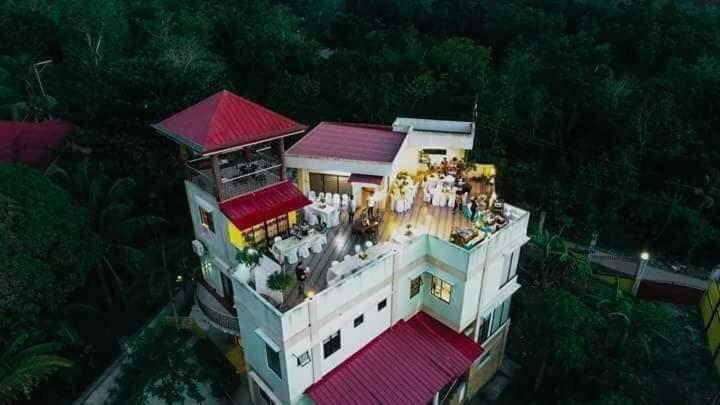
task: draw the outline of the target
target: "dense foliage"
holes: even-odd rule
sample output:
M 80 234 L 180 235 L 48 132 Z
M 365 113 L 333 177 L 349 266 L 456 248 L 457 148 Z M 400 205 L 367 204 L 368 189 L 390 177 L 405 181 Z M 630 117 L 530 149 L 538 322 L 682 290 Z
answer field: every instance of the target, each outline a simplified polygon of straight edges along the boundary
M 236 373 L 223 357 L 218 355 L 217 350 L 209 340 L 200 340 L 189 331 L 178 330 L 161 322 L 145 330 L 143 334 L 129 343 L 129 361 L 122 366 L 122 374 L 116 388 L 111 394 L 111 403 L 122 404 L 143 404 L 151 402 L 180 403 L 186 400 L 196 403 L 203 403 L 208 397 L 225 398 L 224 386 L 235 387 L 230 384 Z
M 565 230 L 563 235 L 585 243 L 594 231 L 600 232 L 600 244 L 633 252 L 645 248 L 660 255 L 712 265 L 719 240 L 720 139 L 717 135 L 720 97 L 720 14 L 697 1 L 553 0 L 5 0 L 0 7 L 0 118 L 39 119 L 51 112 L 76 124 L 78 129 L 57 161 L 67 174 L 52 177 L 71 193 L 73 207 L 44 222 L 22 214 L 36 206 L 16 202 L 17 194 L 0 199 L 5 223 L 33 221 L 25 236 L 43 233 L 55 225 L 70 232 L 83 232 L 69 224 L 83 224 L 89 239 L 57 241 L 61 245 L 99 240 L 97 247 L 70 246 L 47 259 L 70 268 L 59 281 L 48 263 L 14 263 L 20 269 L 8 285 L 28 285 L 30 267 L 36 275 L 29 290 L 14 290 L 0 299 L 28 299 L 29 307 L 0 306 L 7 327 L 21 317 L 39 313 L 41 303 L 59 311 L 62 298 L 81 285 L 88 294 L 74 296 L 67 317 L 69 341 L 74 341 L 76 367 L 43 392 L 69 401 L 117 349 L 117 337 L 131 334 L 148 314 L 166 299 L 177 274 L 188 275 L 187 240 L 167 241 L 165 235 L 191 235 L 175 146 L 147 126 L 225 87 L 300 121 L 340 120 L 389 123 L 400 114 L 468 120 L 478 99 L 476 144 L 470 158 L 499 165 L 499 195 L 534 212 L 547 211 L 547 227 Z M 56 246 L 27 238 L 14 249 L 31 253 L 26 260 L 49 254 Z M 549 285 L 567 260 L 553 248 L 548 253 L 556 258 L 537 285 Z M 40 203 L 67 204 L 67 196 L 50 197 L 57 189 L 49 185 Z M 0 176 L 0 189 L 16 192 L 16 179 Z M 42 90 L 31 64 L 53 59 L 41 72 Z M 38 335 L 53 335 L 53 329 L 39 320 Z M 76 166 L 87 158 L 89 166 Z
M 84 284 L 100 253 L 99 241 L 86 233 L 84 211 L 73 206 L 67 193 L 33 169 L 15 166 L 0 165 L 0 232 L 3 236 L 0 254 L 0 328 L 0 347 L 8 345 L 22 333 L 32 338 L 43 340 L 55 338 L 53 331 L 72 297 Z

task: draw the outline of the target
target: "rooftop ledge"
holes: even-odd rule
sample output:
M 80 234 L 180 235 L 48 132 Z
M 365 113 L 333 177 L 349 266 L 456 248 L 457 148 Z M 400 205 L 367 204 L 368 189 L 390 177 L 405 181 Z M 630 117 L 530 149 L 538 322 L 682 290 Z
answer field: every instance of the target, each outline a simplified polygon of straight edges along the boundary
M 439 120 L 415 118 L 407 118 L 399 117 L 392 123 L 393 131 L 406 133 L 410 131 L 419 132 L 427 132 L 446 135 L 451 135 L 474 136 L 474 126 L 472 122 L 464 121 L 457 121 Z
M 356 255 L 346 259 L 358 264 L 344 265 L 345 260 L 330 267 L 327 272 L 328 284 L 323 290 L 315 292 L 313 296 L 282 310 L 273 304 L 250 285 L 237 272 L 233 275 L 241 288 L 236 289 L 236 302 L 241 305 L 258 320 L 265 330 L 275 339 L 284 341 L 305 328 L 309 322 L 309 305 L 314 302 L 322 309 L 324 301 L 332 302 L 339 295 L 357 292 L 358 288 L 353 281 L 359 278 L 358 286 L 367 286 L 366 279 L 381 272 L 387 272 L 394 255 L 398 255 L 398 265 L 402 267 L 408 265 L 424 257 L 429 257 L 458 271 L 466 273 L 481 266 L 487 259 L 491 260 L 508 250 L 521 246 L 528 240 L 526 234 L 529 212 L 505 203 L 507 217 L 510 221 L 507 226 L 493 233 L 477 244 L 469 248 L 462 247 L 423 231 L 419 224 L 411 236 L 406 236 L 404 227 L 397 229 L 391 240 L 379 243 L 366 251 L 367 257 L 363 260 Z M 343 269 L 348 271 L 334 271 L 336 265 L 338 269 Z

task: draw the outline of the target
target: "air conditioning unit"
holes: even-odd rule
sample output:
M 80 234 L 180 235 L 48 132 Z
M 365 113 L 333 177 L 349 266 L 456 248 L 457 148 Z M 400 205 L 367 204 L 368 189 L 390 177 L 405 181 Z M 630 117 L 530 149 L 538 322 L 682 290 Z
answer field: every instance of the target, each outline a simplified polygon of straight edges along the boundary
M 203 244 L 198 240 L 193 240 L 192 242 L 192 246 L 194 253 L 198 256 L 203 256 L 205 253 L 205 248 Z

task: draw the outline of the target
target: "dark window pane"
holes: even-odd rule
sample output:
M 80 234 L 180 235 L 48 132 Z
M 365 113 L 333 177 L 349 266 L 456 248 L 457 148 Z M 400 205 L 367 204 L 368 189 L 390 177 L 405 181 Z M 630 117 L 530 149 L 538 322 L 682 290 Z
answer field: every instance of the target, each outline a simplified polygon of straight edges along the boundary
M 384 299 L 378 303 L 378 311 L 380 311 L 386 307 L 387 305 L 387 299 Z
M 360 325 L 364 322 L 364 315 L 360 315 L 354 319 L 354 327 L 358 327 Z
M 327 358 L 340 349 L 341 346 L 340 331 L 337 331 L 336 333 L 330 336 L 323 341 L 323 348 L 324 358 Z
M 310 173 L 309 176 L 310 189 L 317 192 L 317 193 L 325 191 L 324 190 L 323 179 L 323 175 L 315 173 Z
M 266 343 L 266 355 L 268 366 L 278 377 L 282 378 L 282 374 L 281 369 L 279 352 L 277 352 Z
M 341 176 L 339 178 L 338 176 L 339 188 L 339 193 L 342 194 L 352 194 L 351 185 L 348 181 L 348 180 L 350 178 Z

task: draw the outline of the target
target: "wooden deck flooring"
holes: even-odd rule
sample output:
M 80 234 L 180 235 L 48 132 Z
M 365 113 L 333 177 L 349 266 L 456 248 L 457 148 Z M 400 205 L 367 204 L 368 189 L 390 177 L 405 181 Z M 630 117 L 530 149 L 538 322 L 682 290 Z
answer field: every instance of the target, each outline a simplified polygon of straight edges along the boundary
M 471 224 L 458 210 L 454 215 L 451 207 L 436 207 L 422 201 L 422 192 L 418 193 L 411 209 L 403 213 L 396 213 L 389 210 L 380 213 L 382 220 L 378 234 L 378 238 L 380 242 L 390 240 L 396 230 L 408 224 L 425 227 L 429 233 L 445 240 L 449 239 L 453 227 Z M 317 292 L 327 287 L 326 275 L 332 261 L 341 261 L 345 255 L 354 255 L 354 245 L 364 243 L 367 239 L 363 237 L 352 236 L 350 226 L 346 213 L 342 213 L 339 226 L 327 230 L 327 237 L 328 243 L 321 253 L 313 254 L 302 261 L 310 270 L 309 276 L 306 282 L 305 290 Z M 284 308 L 292 308 L 303 300 L 297 286 L 286 294 Z M 283 267 L 284 271 L 292 273 L 295 266 L 286 264 Z M 379 241 L 373 240 L 374 244 Z

